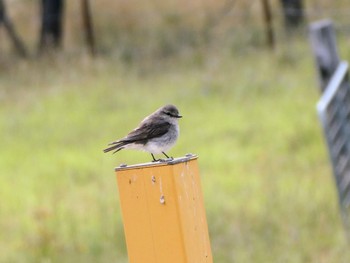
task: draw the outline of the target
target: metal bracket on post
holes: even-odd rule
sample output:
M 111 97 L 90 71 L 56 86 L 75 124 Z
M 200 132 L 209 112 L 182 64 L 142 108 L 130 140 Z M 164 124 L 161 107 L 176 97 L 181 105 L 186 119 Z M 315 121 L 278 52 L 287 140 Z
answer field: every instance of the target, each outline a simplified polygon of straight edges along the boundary
M 148 163 L 129 166 L 124 165 L 115 169 L 119 191 L 121 207 L 127 246 L 129 262 L 133 263 L 213 263 L 205 211 L 199 175 L 196 155 L 189 154 L 184 157 L 165 162 Z

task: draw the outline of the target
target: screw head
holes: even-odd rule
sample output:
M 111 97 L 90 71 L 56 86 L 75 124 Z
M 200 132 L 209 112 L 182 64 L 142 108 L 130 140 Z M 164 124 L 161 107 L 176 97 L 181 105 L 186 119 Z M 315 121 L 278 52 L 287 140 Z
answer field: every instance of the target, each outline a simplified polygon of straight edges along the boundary
M 123 168 L 128 166 L 126 165 L 128 164 L 120 164 L 119 168 L 120 167 Z
M 160 198 L 160 202 L 161 204 L 165 204 L 165 199 L 164 195 L 161 195 Z

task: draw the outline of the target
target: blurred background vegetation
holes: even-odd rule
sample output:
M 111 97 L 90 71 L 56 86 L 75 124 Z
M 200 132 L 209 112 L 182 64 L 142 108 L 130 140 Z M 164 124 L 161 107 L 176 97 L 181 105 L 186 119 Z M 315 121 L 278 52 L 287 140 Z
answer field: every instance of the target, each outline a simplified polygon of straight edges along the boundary
M 349 60 L 350 26 L 348 1 L 304 0 L 304 21 L 294 29 L 286 28 L 280 0 L 270 1 L 274 47 L 268 46 L 262 1 L 214 1 L 210 0 L 176 1 L 115 1 L 107 0 L 91 1 L 91 7 L 97 55 L 91 56 L 85 44 L 80 1 L 64 1 L 62 48 L 38 56 L 41 20 L 39 0 L 5 0 L 7 13 L 28 53 L 26 58 L 19 57 L 5 31 L 0 26 L 0 136 L 2 140 L 0 155 L 0 262 L 128 262 L 116 183 L 113 168 L 121 163 L 131 164 L 150 161 L 150 156 L 144 153 L 124 151 L 112 156 L 103 154 L 102 149 L 110 141 L 123 136 L 145 116 L 164 104 L 171 102 L 178 106 L 182 115 L 180 140 L 169 154 L 179 157 L 189 152 L 198 154 L 214 260 L 218 263 L 245 262 L 350 262 L 350 255 L 337 205 L 337 197 L 329 162 L 315 108 L 320 95 L 312 55 L 307 36 L 307 23 L 324 18 L 333 18 L 338 35 L 338 44 L 342 58 Z

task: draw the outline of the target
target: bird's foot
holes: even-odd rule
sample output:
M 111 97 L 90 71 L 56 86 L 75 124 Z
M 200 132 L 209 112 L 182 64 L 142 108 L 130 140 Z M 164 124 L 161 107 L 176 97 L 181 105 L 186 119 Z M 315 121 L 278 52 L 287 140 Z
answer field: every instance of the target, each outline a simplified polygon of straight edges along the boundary
M 151 153 L 152 158 L 153 158 L 152 162 L 166 162 L 174 160 L 174 158 L 172 157 L 170 157 L 163 152 L 162 153 L 168 158 L 166 159 L 155 159 L 154 155 Z
M 175 159 L 173 157 L 169 157 L 165 152 L 161 152 L 168 158 L 164 161 L 171 161 Z
M 172 161 L 175 159 L 172 157 L 170 157 L 166 159 L 155 159 L 151 161 L 153 162 L 167 162 Z
M 172 157 L 170 157 L 166 159 L 159 159 L 160 162 L 169 162 L 174 160 L 174 158 Z

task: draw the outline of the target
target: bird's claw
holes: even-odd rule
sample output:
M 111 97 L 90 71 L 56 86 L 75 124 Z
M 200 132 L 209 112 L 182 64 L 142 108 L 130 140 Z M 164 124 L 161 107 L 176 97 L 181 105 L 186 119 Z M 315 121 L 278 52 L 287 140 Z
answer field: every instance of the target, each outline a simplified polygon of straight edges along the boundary
M 174 158 L 172 157 L 170 157 L 166 159 L 159 159 L 160 162 L 169 162 L 174 160 Z
M 170 157 L 166 159 L 157 159 L 151 161 L 153 162 L 167 162 L 172 161 L 175 159 L 172 157 Z

